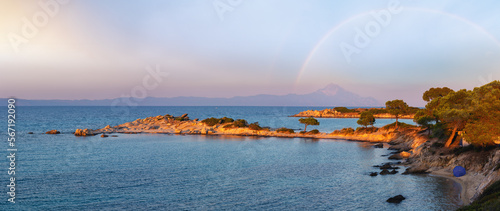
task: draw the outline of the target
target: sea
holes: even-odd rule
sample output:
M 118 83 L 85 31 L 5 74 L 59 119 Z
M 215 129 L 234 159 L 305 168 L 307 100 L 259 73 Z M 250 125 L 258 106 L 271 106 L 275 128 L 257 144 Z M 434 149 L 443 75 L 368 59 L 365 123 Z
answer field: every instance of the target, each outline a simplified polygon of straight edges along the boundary
M 454 210 L 462 205 L 459 198 L 460 186 L 450 179 L 428 175 L 402 175 L 404 167 L 395 175 L 370 177 L 369 172 L 380 172 L 372 166 L 390 162 L 385 155 L 391 153 L 387 149 L 373 148 L 370 143 L 341 140 L 289 138 L 152 134 L 114 134 L 119 137 L 76 137 L 71 133 L 80 128 L 98 129 L 152 116 L 169 114 L 177 116 L 187 113 L 191 119 L 226 116 L 235 119 L 242 119 L 272 128 L 287 127 L 298 131 L 303 129 L 297 118 L 289 116 L 308 109 L 325 109 L 321 107 L 217 107 L 213 106 L 197 107 L 16 107 L 15 175 L 8 174 L 9 160 L 7 125 L 7 107 L 0 109 L 3 125 L 0 135 L 5 140 L 0 143 L 3 158 L 0 162 L 0 183 L 2 187 L 0 210 Z M 329 132 L 346 127 L 357 128 L 356 119 L 319 119 L 320 126 L 309 126 L 308 130 L 317 129 L 322 132 Z M 15 176 L 15 204 L 9 201 L 10 177 Z M 386 203 L 387 199 L 400 194 L 407 198 L 399 204 Z M 381 126 L 394 122 L 394 119 L 377 119 L 375 126 Z M 43 134 L 50 130 L 58 130 L 63 133 L 56 135 Z M 412 120 L 399 120 L 406 123 L 413 124 Z

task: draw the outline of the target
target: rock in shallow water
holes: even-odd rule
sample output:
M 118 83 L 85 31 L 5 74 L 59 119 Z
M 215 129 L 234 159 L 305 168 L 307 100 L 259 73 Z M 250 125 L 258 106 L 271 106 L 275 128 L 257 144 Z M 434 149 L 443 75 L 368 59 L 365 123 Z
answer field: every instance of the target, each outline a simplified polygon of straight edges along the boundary
M 383 148 L 383 144 L 381 143 L 373 145 L 374 148 Z
M 371 176 L 373 177 L 378 175 L 378 173 L 376 172 L 371 172 L 370 175 Z
M 60 131 L 54 130 L 49 130 L 51 131 L 47 131 L 46 134 L 60 134 Z
M 407 198 L 405 198 L 405 197 L 401 195 L 397 195 L 397 196 L 392 197 L 387 200 L 386 201 L 386 202 L 393 203 L 399 203 Z

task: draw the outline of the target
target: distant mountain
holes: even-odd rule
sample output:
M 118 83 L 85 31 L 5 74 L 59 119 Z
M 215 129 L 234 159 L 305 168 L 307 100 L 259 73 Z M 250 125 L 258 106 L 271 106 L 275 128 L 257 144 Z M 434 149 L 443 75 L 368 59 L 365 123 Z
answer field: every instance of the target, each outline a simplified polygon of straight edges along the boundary
M 259 95 L 243 97 L 242 96 L 227 98 L 186 97 L 161 98 L 149 97 L 142 99 L 133 98 L 129 99 L 121 98 L 101 100 L 32 100 L 18 99 L 17 105 L 28 106 L 127 106 L 131 105 L 144 106 L 326 106 L 330 107 L 335 106 L 357 106 L 361 107 L 376 106 L 382 106 L 379 102 L 373 98 L 369 97 L 362 97 L 346 90 L 335 84 L 330 84 L 324 88 L 308 94 L 299 95 L 295 94 L 281 95 Z M 7 105 L 7 99 L 1 99 L 0 105 Z M 135 104 L 127 103 L 131 102 Z

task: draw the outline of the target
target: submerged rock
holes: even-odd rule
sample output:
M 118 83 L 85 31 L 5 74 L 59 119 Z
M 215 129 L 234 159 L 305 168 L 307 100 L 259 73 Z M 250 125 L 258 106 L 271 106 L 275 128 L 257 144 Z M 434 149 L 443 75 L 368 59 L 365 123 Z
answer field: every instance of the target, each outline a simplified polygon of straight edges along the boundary
M 386 202 L 391 203 L 399 203 L 407 198 L 405 198 L 405 197 L 401 195 L 397 195 L 397 196 L 392 197 L 387 200 L 386 201 Z
M 49 130 L 51 131 L 47 131 L 46 134 L 60 134 L 60 131 L 54 130 Z
M 29 132 L 26 134 L 35 134 L 33 132 Z

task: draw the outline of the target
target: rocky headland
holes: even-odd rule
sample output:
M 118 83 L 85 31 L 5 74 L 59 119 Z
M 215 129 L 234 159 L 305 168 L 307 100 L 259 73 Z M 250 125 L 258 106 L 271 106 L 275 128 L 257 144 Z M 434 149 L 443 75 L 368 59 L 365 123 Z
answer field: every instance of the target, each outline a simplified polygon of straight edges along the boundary
M 466 205 L 481 197 L 484 190 L 489 186 L 500 179 L 500 150 L 497 146 L 486 149 L 478 149 L 471 146 L 465 147 L 448 148 L 444 147 L 444 140 L 436 138 L 430 138 L 428 131 L 423 128 L 399 123 L 399 128 L 396 129 L 394 123 L 381 128 L 370 127 L 353 129 L 347 128 L 329 133 L 322 133 L 316 130 L 305 132 L 297 132 L 291 129 L 284 128 L 274 129 L 260 127 L 258 123 L 249 124 L 244 120 L 234 120 L 226 117 L 218 119 L 210 118 L 205 120 L 189 119 L 187 114 L 177 117 L 166 114 L 158 116 L 141 119 L 114 126 L 109 126 L 99 129 L 76 129 L 74 136 L 92 136 L 101 134 L 101 137 L 107 137 L 106 134 L 119 133 L 130 134 L 145 133 L 191 135 L 210 135 L 219 136 L 226 135 L 272 137 L 324 139 L 337 139 L 368 142 L 375 142 L 374 147 L 379 148 L 389 145 L 388 149 L 393 152 L 386 156 L 391 160 L 400 160 L 395 162 L 374 166 L 381 169 L 381 173 L 373 172 L 369 176 L 386 175 L 401 173 L 397 169 L 407 167 L 402 174 L 430 174 L 449 178 L 461 184 L 462 190 L 460 197 Z M 467 170 L 467 175 L 460 177 L 454 177 L 452 171 L 455 166 L 464 166 Z
M 381 108 L 369 108 L 371 109 L 363 108 L 349 109 L 346 111 L 340 111 L 334 108 L 329 109 L 319 110 L 307 110 L 291 116 L 292 117 L 304 117 L 327 118 L 360 118 L 361 112 L 368 110 L 374 112 L 373 117 L 381 119 L 395 119 L 395 116 L 386 112 Z M 400 119 L 414 119 L 414 114 L 405 114 L 398 117 Z

